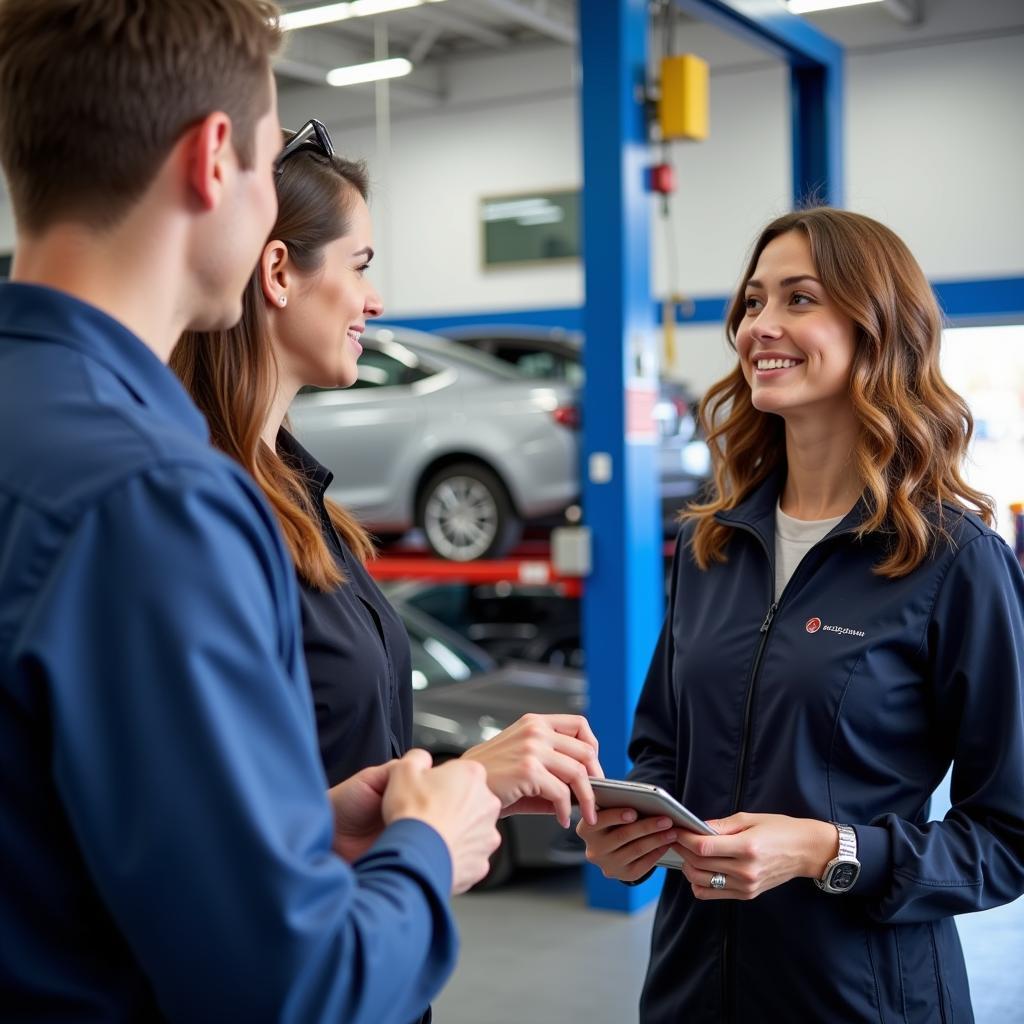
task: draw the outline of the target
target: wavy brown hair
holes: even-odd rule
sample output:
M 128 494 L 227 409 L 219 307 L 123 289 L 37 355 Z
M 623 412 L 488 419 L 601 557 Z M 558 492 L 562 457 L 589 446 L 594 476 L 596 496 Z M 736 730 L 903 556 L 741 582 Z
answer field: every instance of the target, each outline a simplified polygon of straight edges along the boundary
M 727 337 L 734 350 L 737 331 L 746 313 L 744 292 L 764 249 L 775 238 L 795 230 L 807 237 L 817 274 L 829 298 L 855 323 L 856 345 L 850 377 L 850 397 L 860 428 L 853 456 L 869 512 L 858 528 L 858 537 L 880 530 L 888 535 L 888 550 L 874 572 L 894 579 L 910 573 L 929 555 L 939 537 L 948 536 L 946 507 L 976 513 L 989 525 L 994 520 L 992 499 L 967 485 L 960 471 L 974 427 L 968 405 L 943 379 L 938 362 L 942 320 L 935 297 L 918 263 L 900 238 L 884 225 L 865 216 L 824 206 L 789 213 L 771 222 L 759 236 L 727 315 Z M 695 524 L 691 543 L 696 563 L 704 570 L 713 562 L 724 562 L 732 528 L 715 520 L 716 513 L 734 508 L 770 475 L 785 468 L 784 419 L 755 409 L 740 365 L 710 389 L 701 404 L 700 415 L 712 457 L 715 491 L 707 502 L 690 506 L 680 517 Z
M 229 330 L 184 333 L 169 362 L 208 421 L 213 444 L 240 463 L 259 484 L 275 513 L 300 578 L 326 592 L 345 580 L 323 537 L 317 513 L 301 471 L 260 439 L 277 384 L 275 362 L 258 265 L 245 288 L 242 319 Z M 312 275 L 323 268 L 324 246 L 349 232 L 352 198 L 368 196 L 368 178 L 365 165 L 325 155 L 312 149 L 300 149 L 285 162 L 277 182 L 279 209 L 270 237 L 286 244 L 290 260 L 301 274 Z M 373 548 L 367 532 L 344 508 L 327 500 L 329 518 L 344 541 L 361 562 L 372 556 Z

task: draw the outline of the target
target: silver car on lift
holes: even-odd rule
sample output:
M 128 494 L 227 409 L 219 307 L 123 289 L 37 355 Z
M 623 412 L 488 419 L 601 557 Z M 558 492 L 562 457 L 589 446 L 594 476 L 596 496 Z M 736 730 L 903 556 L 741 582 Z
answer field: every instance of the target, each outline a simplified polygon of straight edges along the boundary
M 412 330 L 371 327 L 363 334 L 358 381 L 348 389 L 303 388 L 290 409 L 291 426 L 300 442 L 335 475 L 327 494 L 352 511 L 378 536 L 400 535 L 414 526 L 421 528 L 430 547 L 439 557 L 459 561 L 500 556 L 518 541 L 524 521 L 556 515 L 577 501 L 579 492 L 578 411 L 574 389 L 566 384 L 530 381 L 501 361 L 439 337 Z

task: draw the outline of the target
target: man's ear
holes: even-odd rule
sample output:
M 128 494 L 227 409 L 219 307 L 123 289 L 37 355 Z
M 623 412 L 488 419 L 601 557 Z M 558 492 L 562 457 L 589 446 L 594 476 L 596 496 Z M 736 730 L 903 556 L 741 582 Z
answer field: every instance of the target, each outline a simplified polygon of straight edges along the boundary
M 237 163 L 232 142 L 232 126 L 229 116 L 222 112 L 213 112 L 187 132 L 184 141 L 187 147 L 188 184 L 203 210 L 212 210 L 221 198 L 228 167 Z
M 271 306 L 278 308 L 286 304 L 289 289 L 293 276 L 288 249 L 284 242 L 272 238 L 265 245 L 260 258 L 259 269 L 261 290 L 267 303 Z

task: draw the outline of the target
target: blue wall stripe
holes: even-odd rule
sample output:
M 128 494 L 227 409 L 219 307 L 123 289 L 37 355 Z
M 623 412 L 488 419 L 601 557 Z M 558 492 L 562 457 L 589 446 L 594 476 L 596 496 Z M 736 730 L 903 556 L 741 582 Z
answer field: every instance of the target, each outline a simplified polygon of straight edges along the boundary
M 944 312 L 951 321 L 1024 319 L 1024 277 L 933 282 L 933 287 Z M 583 307 L 557 307 L 508 311 L 482 311 L 466 314 L 447 314 L 402 318 L 387 318 L 387 324 L 420 330 L 444 333 L 444 328 L 486 324 L 552 327 L 575 331 L 583 330 Z M 722 323 L 729 300 L 729 296 L 707 296 L 694 299 L 684 307 L 677 305 L 677 320 L 681 325 Z M 662 319 L 662 304 L 655 302 L 655 319 L 659 324 Z
M 1007 319 L 1018 318 L 1024 322 L 1024 277 L 1009 277 L 1005 278 L 932 282 L 932 286 L 942 308 L 948 319 L 955 321 L 962 319 Z

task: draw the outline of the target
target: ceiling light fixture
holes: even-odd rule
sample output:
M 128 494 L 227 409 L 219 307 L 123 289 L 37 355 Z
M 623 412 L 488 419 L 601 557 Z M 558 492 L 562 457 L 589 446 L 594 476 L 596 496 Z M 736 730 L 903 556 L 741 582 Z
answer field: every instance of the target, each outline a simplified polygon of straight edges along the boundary
M 340 67 L 327 72 L 327 83 L 332 86 L 339 87 L 366 83 L 408 75 L 413 69 L 411 62 L 404 58 L 392 58 L 361 64 Z
M 443 2 L 443 0 L 349 0 L 349 1 L 285 12 L 278 17 L 278 25 L 282 31 L 287 31 L 318 26 L 357 17 L 381 14 L 420 6 L 424 4 Z

